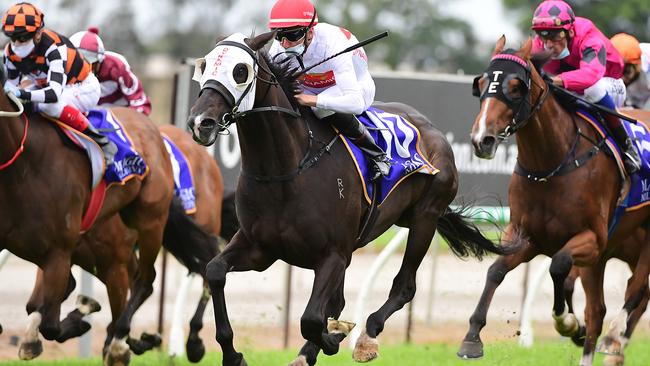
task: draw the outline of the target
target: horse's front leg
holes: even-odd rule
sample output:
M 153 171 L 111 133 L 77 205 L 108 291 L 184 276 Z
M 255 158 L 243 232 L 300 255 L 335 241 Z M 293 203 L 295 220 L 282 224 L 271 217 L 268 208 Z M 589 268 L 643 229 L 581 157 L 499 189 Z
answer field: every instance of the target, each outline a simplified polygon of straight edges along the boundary
M 457 354 L 460 358 L 467 359 L 474 359 L 483 357 L 483 344 L 480 338 L 480 332 L 486 324 L 487 313 L 492 299 L 497 288 L 501 283 L 507 274 L 523 262 L 528 262 L 538 254 L 537 250 L 529 241 L 522 244 L 520 250 L 512 254 L 500 257 L 492 264 L 488 270 L 484 289 L 479 301 L 469 321 L 470 327 L 465 337 Z M 513 226 L 509 225 L 506 229 L 502 243 L 508 243 L 513 240 L 514 230 Z
M 233 331 L 228 317 L 224 293 L 227 273 L 233 271 L 246 271 L 251 270 L 262 271 L 268 268 L 277 258 L 271 257 L 258 246 L 250 242 L 242 233 L 238 231 L 222 253 L 209 262 L 206 268 L 206 277 L 212 293 L 215 320 L 216 338 L 222 349 L 223 355 L 223 366 L 247 366 L 242 354 L 236 351 L 233 344 Z
M 343 333 L 335 333 L 329 334 L 327 330 L 327 313 L 326 309 L 329 302 L 343 283 L 346 268 L 348 263 L 346 259 L 338 253 L 331 253 L 318 264 L 315 269 L 315 276 L 311 295 L 305 310 L 301 318 L 301 331 L 303 338 L 312 342 L 322 349 L 326 355 L 332 355 L 338 352 L 340 342 L 347 336 Z
M 190 322 L 190 331 L 187 339 L 186 348 L 188 360 L 194 363 L 199 362 L 205 354 L 205 347 L 199 335 L 200 330 L 203 328 L 203 316 L 206 308 L 211 296 L 209 287 L 207 281 L 204 281 L 203 290 L 195 313 Z
M 19 357 L 23 360 L 30 360 L 42 353 L 42 346 L 38 335 L 38 331 L 48 340 L 55 340 L 60 333 L 60 307 L 68 292 L 71 262 L 70 252 L 55 249 L 50 252 L 41 268 L 42 272 L 37 278 L 38 285 L 34 287 L 38 295 L 32 297 L 27 307 L 29 315 L 27 329 L 19 350 Z M 37 308 L 33 309 L 32 299 L 41 304 Z
M 562 335 L 568 337 L 575 337 L 579 334 L 581 327 L 575 315 L 568 311 L 565 295 L 565 283 L 569 275 L 574 264 L 585 266 L 596 264 L 599 258 L 600 252 L 596 233 L 590 230 L 586 230 L 571 238 L 564 246 L 564 247 L 553 256 L 549 270 L 554 286 L 554 294 L 553 317 L 555 325 L 555 329 Z

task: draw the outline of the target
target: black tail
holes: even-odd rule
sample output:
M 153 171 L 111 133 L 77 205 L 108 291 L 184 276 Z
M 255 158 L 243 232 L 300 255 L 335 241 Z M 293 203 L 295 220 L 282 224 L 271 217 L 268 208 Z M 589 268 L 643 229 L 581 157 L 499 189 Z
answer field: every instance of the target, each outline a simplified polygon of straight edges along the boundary
M 514 245 L 505 247 L 496 245 L 490 240 L 486 238 L 475 224 L 471 222 L 471 218 L 466 213 L 470 206 L 464 206 L 455 211 L 448 207 L 445 212 L 439 219 L 437 229 L 441 236 L 447 241 L 450 248 L 455 255 L 461 258 L 472 256 L 480 260 L 488 253 L 493 253 L 501 255 L 510 254 L 516 251 L 518 247 Z
M 193 219 L 185 213 L 184 207 L 179 199 L 174 197 L 171 204 L 169 216 L 164 231 L 163 242 L 163 246 L 191 272 L 203 275 L 208 262 L 218 254 L 218 241 L 216 236 L 199 227 Z
M 225 194 L 224 194 L 222 202 L 221 221 L 221 229 L 220 236 L 228 242 L 231 240 L 234 235 L 239 229 L 239 224 L 238 219 L 236 214 L 235 201 L 235 191 Z

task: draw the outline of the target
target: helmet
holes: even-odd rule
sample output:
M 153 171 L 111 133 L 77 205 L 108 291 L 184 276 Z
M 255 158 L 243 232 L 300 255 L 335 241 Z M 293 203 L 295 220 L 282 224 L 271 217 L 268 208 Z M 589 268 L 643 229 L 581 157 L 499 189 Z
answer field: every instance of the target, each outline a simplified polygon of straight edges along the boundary
M 641 50 L 639 41 L 635 37 L 625 33 L 619 33 L 610 38 L 613 45 L 623 58 L 625 63 L 636 64 L 640 64 L 642 51 Z
M 95 27 L 91 27 L 86 31 L 81 31 L 76 33 L 70 37 L 70 40 L 73 44 L 83 55 L 86 60 L 91 63 L 99 62 L 99 63 L 103 62 L 105 55 L 105 50 L 103 42 L 99 36 L 99 29 Z
M 318 24 L 318 19 L 315 8 L 310 0 L 278 0 L 272 8 L 269 19 L 269 28 L 273 29 L 280 28 L 287 28 L 297 26 L 301 26 L 305 27 Z
M 575 20 L 575 15 L 571 7 L 565 2 L 561 0 L 547 0 L 539 4 L 533 15 L 531 30 L 560 30 L 562 29 L 567 31 L 572 28 Z
M 22 2 L 14 5 L 7 10 L 3 16 L 2 21 L 2 30 L 6 36 L 10 37 L 23 36 L 33 36 L 44 24 L 44 15 L 37 7 L 29 3 Z

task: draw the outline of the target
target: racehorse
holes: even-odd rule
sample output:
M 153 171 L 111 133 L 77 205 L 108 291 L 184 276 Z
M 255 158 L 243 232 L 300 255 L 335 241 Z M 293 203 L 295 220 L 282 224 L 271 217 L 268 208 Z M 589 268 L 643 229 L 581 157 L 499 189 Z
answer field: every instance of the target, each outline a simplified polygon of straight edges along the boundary
M 601 136 L 590 125 L 567 110 L 560 104 L 538 71 L 549 58 L 550 54 L 531 55 L 532 42 L 530 38 L 519 50 L 504 50 L 506 40 L 503 36 L 496 44 L 491 62 L 485 73 L 475 79 L 474 94 L 480 96 L 481 108 L 472 128 L 472 140 L 476 156 L 483 158 L 493 157 L 500 142 L 515 132 L 518 151 L 518 165 L 510 181 L 509 198 L 511 221 L 504 236 L 505 240 L 519 242 L 523 249 L 515 253 L 499 257 L 488 270 L 486 284 L 478 304 L 470 320 L 470 327 L 457 355 L 464 358 L 477 358 L 483 356 L 483 346 L 479 334 L 486 323 L 486 314 L 494 292 L 509 271 L 541 254 L 552 257 L 550 272 L 554 285 L 553 315 L 556 329 L 563 335 L 573 337 L 581 328 L 574 315 L 567 312 L 565 301 L 564 283 L 573 265 L 580 266 L 580 273 L 587 300 L 585 312 L 586 333 L 581 365 L 591 365 L 597 339 L 601 331 L 605 310 L 603 290 L 604 268 L 610 253 L 618 248 L 625 250 L 623 242 L 639 227 L 647 228 L 650 211 L 647 206 L 627 213 L 621 218 L 615 232 L 608 239 L 608 226 L 615 210 L 623 182 L 617 172 L 617 164 L 604 153 L 599 153 L 604 146 Z M 624 305 L 618 319 L 624 319 L 638 307 L 647 291 L 647 265 L 638 267 L 629 282 Z M 648 236 L 641 239 L 648 244 Z
M 27 335 L 21 345 L 19 354 L 22 359 L 31 359 L 40 353 L 39 331 L 49 341 L 60 336 L 60 304 L 72 284 L 70 277 L 71 256 L 79 241 L 83 213 L 87 207 L 91 191 L 91 174 L 90 165 L 85 154 L 62 140 L 52 122 L 38 114 L 28 116 L 22 113 L 22 105 L 17 109 L 18 100 L 14 98 L 12 102 L 3 92 L 0 98 L 0 179 L 0 249 L 7 249 L 14 254 L 38 265 L 43 271 L 44 284 L 41 298 L 26 305 L 29 321 Z M 121 340 L 127 337 L 133 312 L 152 293 L 152 283 L 155 277 L 154 261 L 160 248 L 173 192 L 173 182 L 167 152 L 156 127 L 145 115 L 123 108 L 116 108 L 113 112 L 126 128 L 137 150 L 150 167 L 145 179 L 130 179 L 123 186 L 113 185 L 107 190 L 105 202 L 99 214 L 98 223 L 118 212 L 126 224 L 138 232 L 140 249 L 136 291 L 131 296 L 124 312 L 116 324 L 115 335 Z M 6 79 L 4 68 L 0 68 L 0 82 L 4 83 Z
M 223 366 L 241 366 L 247 364 L 242 354 L 236 351 L 233 344 L 233 332 L 227 315 L 224 292 L 226 274 L 232 271 L 265 270 L 278 259 L 315 272 L 312 293 L 301 319 L 301 334 L 307 341 L 292 365 L 314 365 L 321 348 L 327 356 L 336 353 L 346 333 L 327 331 L 328 316 L 337 319 L 345 304 L 343 293 L 345 272 L 354 250 L 363 246 L 395 224 L 410 229 L 402 265 L 394 280 L 388 299 L 381 308 L 368 318 L 365 330 L 356 345 L 354 356 L 358 361 L 368 361 L 378 356 L 377 338 L 389 316 L 409 302 L 415 294 L 415 275 L 436 230 L 447 239 L 453 252 L 460 256 L 472 255 L 479 258 L 488 252 L 504 253 L 485 237 L 459 213 L 449 207 L 457 192 L 458 177 L 451 148 L 441 132 L 424 116 L 411 107 L 396 103 L 377 104 L 378 108 L 402 116 L 419 128 L 425 158 L 441 171 L 437 175 L 414 173 L 397 187 L 379 207 L 374 225 L 364 239 L 358 240 L 368 206 L 363 196 L 363 189 L 353 161 L 332 128 L 318 121 L 309 107 L 296 112 L 297 104 L 293 94 L 297 84 L 290 70 L 270 61 L 268 54 L 258 51 L 275 36 L 271 32 L 243 40 L 243 35 L 234 35 L 218 43 L 211 55 L 231 53 L 227 62 L 219 58 L 213 67 L 224 67 L 228 80 L 208 79 L 191 109 L 188 124 L 196 141 L 203 145 L 213 144 L 218 133 L 224 133 L 228 124 L 236 122 L 241 152 L 241 173 L 236 192 L 236 208 L 241 227 L 222 253 L 208 264 L 207 275 L 213 298 L 217 339 L 223 351 Z M 233 96 L 229 90 L 238 90 L 240 95 Z M 207 76 L 216 74 L 209 70 Z
M 162 134 L 178 147 L 189 163 L 195 191 L 195 211 L 188 216 L 195 220 L 189 220 L 180 201 L 172 203 L 163 239 L 163 246 L 179 259 L 192 272 L 204 275 L 206 265 L 217 253 L 217 237 L 221 231 L 222 221 L 227 225 L 237 225 L 232 206 L 235 202 L 225 202 L 228 210 L 222 211 L 223 183 L 219 167 L 205 149 L 194 143 L 187 133 L 172 125 L 165 125 L 158 127 Z M 92 273 L 106 285 L 114 321 L 122 314 L 126 303 L 130 280 L 137 271 L 137 259 L 133 250 L 137 237 L 137 233 L 125 226 L 117 214 L 83 236 L 73 255 L 73 263 Z M 206 351 L 198 334 L 202 327 L 202 319 L 210 294 L 206 281 L 196 312 L 191 321 L 187 345 L 187 356 L 193 362 L 199 362 Z M 81 297 L 82 301 L 78 301 L 78 308 L 69 313 L 62 323 L 64 336 L 57 338 L 60 343 L 81 335 L 90 329 L 90 324 L 82 320 L 92 299 Z M 157 336 L 144 333 L 140 340 L 130 339 L 127 342 L 134 353 L 139 354 L 159 344 Z M 114 364 L 118 355 L 108 355 L 109 347 L 113 337 L 113 322 L 108 327 L 104 348 L 105 364 Z M 38 276 L 33 297 L 39 297 L 38 291 L 42 288 L 42 276 Z M 223 238 L 229 241 L 234 233 L 230 232 L 230 236 Z M 128 363 L 128 359 L 121 358 L 121 362 Z M 96 311 L 100 306 L 94 305 Z M 181 248 L 187 248 L 184 252 Z

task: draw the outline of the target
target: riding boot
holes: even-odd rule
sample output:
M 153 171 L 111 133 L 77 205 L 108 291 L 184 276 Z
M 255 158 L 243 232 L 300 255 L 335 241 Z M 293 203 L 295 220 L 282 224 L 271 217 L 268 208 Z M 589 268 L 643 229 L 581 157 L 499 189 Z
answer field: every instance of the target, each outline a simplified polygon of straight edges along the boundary
M 336 113 L 332 115 L 328 116 L 323 119 L 334 126 L 344 135 L 350 138 L 365 154 L 371 158 L 372 163 L 372 173 L 371 182 L 383 176 L 387 176 L 390 171 L 390 163 L 385 153 L 376 143 L 374 139 L 370 134 L 366 127 L 352 114 Z
M 88 123 L 87 128 L 81 132 L 91 138 L 100 146 L 103 151 L 105 158 L 106 164 L 107 166 L 113 163 L 115 155 L 118 149 L 114 142 L 113 142 L 99 132 L 95 128 L 92 124 Z
M 612 136 L 623 151 L 623 160 L 625 169 L 630 176 L 640 170 L 642 162 L 637 150 L 619 118 L 613 115 L 605 114 L 604 118 L 608 127 L 612 133 Z
M 90 123 L 84 114 L 83 114 L 76 108 L 70 105 L 66 105 L 63 109 L 59 118 L 60 121 L 93 139 L 103 150 L 106 162 L 106 165 L 110 165 L 113 161 L 115 155 L 117 151 L 116 145 L 105 136 L 99 133 Z

